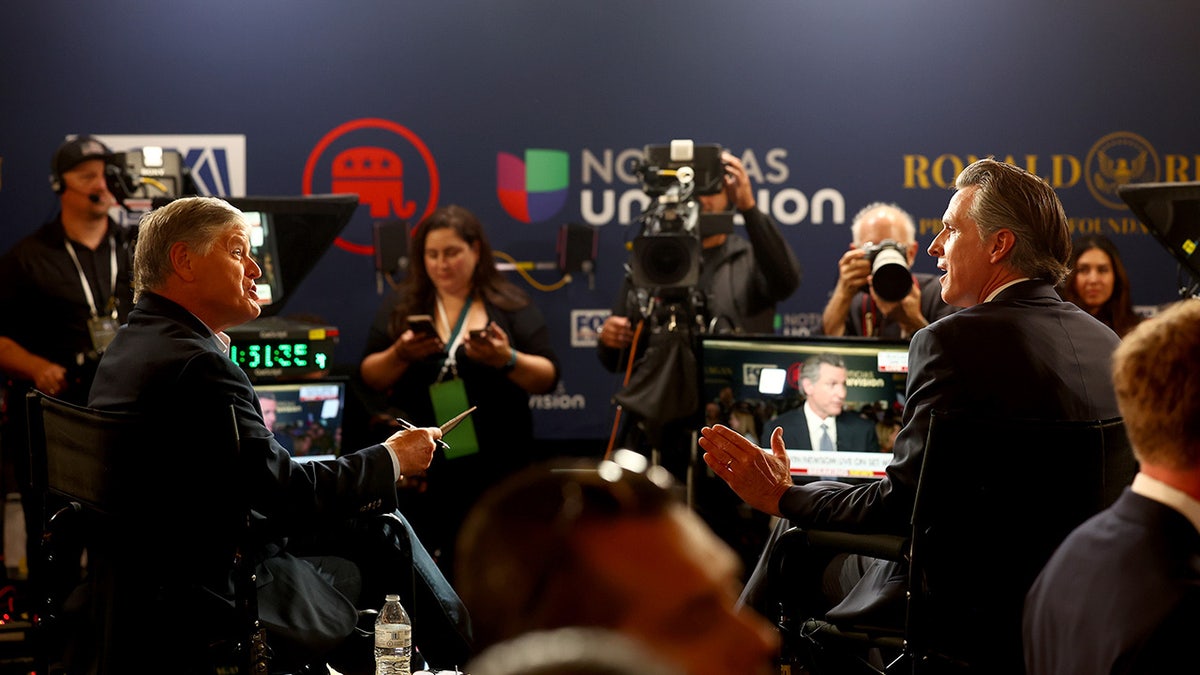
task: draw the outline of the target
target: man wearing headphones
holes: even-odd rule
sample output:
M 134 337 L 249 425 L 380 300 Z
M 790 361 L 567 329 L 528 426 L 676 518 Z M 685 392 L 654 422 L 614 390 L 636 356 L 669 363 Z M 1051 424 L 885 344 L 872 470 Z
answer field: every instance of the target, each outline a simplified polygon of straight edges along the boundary
M 35 495 L 28 495 L 28 448 L 26 436 L 25 393 L 33 387 L 51 395 L 83 405 L 86 401 L 97 361 L 133 304 L 130 280 L 131 233 L 107 215 L 117 203 L 106 183 L 106 169 L 113 153 L 100 140 L 81 135 L 59 145 L 51 160 L 50 185 L 61 205 L 54 218 L 16 243 L 0 260 L 0 373 L 4 374 L 5 414 L 0 420 L 0 455 L 6 475 L 6 492 L 15 480 L 21 491 L 26 514 L 28 560 L 33 564 L 40 533 L 40 522 Z

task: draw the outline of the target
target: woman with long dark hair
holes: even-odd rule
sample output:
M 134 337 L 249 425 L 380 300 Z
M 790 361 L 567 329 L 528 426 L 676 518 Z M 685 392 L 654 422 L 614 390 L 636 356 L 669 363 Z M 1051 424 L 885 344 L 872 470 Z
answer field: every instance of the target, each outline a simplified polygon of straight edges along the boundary
M 413 477 L 414 489 L 401 490 L 401 507 L 446 574 L 451 574 L 455 535 L 468 508 L 487 487 L 532 461 L 534 433 L 529 395 L 550 392 L 557 383 L 560 371 L 543 315 L 526 293 L 497 271 L 493 252 L 478 218 L 465 207 L 451 205 L 438 208 L 417 225 L 411 237 L 409 274 L 385 299 L 370 330 L 359 374 L 364 385 L 383 399 L 380 406 L 392 422 L 396 416 L 418 426 L 438 426 L 471 405 L 478 408 L 446 438 L 449 448 L 437 454 L 424 476 Z
M 1074 240 L 1070 262 L 1071 271 L 1059 289 L 1062 297 L 1085 310 L 1107 325 L 1122 337 L 1143 319 L 1134 312 L 1131 300 L 1129 278 L 1115 244 L 1105 236 L 1097 234 L 1088 234 Z

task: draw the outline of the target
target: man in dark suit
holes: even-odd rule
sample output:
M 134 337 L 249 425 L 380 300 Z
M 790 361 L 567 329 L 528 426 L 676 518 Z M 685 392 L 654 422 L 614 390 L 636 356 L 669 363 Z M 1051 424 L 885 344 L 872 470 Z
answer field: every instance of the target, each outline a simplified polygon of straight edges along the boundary
M 219 198 L 184 198 L 148 212 L 139 225 L 134 264 L 135 307 L 102 358 L 88 402 L 92 407 L 140 412 L 149 418 L 186 423 L 164 438 L 161 455 L 144 458 L 153 480 L 140 487 L 163 500 L 163 532 L 150 528 L 147 535 L 162 535 L 162 549 L 176 578 L 201 580 L 215 595 L 228 595 L 223 570 L 200 567 L 206 553 L 238 533 L 214 531 L 202 500 L 186 500 L 179 495 L 224 494 L 228 484 L 246 484 L 253 509 L 251 557 L 257 564 L 258 607 L 274 657 L 273 668 L 297 667 L 314 659 L 331 662 L 342 673 L 372 673 L 370 645 L 347 640 L 356 630 L 360 610 L 381 606 L 385 593 L 400 593 L 414 616 L 414 644 L 431 663 L 453 667 L 470 657 L 470 627 L 464 606 L 397 511 L 396 483 L 402 475 L 419 473 L 429 466 L 441 430 L 432 427 L 398 431 L 384 442 L 325 462 L 297 463 L 291 459 L 266 426 L 259 401 L 245 372 L 229 358 L 227 329 L 257 317 L 260 311 L 255 282 L 262 270 L 250 255 L 249 229 L 242 213 Z M 220 421 L 199 416 L 215 402 L 234 405 L 240 439 L 243 476 L 223 476 L 224 482 L 197 485 L 214 451 L 189 442 Z M 196 523 L 193 531 L 175 531 L 174 522 Z M 411 552 L 400 533 L 387 535 L 400 527 L 407 531 Z M 354 654 L 338 652 L 351 643 Z
M 1194 658 L 1194 641 L 1200 622 L 1200 426 L 1200 299 L 1180 301 L 1127 334 L 1113 357 L 1113 380 L 1117 398 L 1140 469 L 1131 486 L 1107 509 L 1079 526 L 1056 550 L 1027 595 L 1023 631 L 1026 669 L 1029 675 L 1138 674 L 1174 672 Z
M 879 452 L 879 445 L 874 424 L 853 411 L 844 410 L 847 373 L 845 363 L 840 355 L 829 353 L 819 353 L 805 360 L 800 373 L 800 384 L 805 400 L 802 406 L 783 413 L 765 425 L 762 435 L 763 443 L 769 445 L 774 428 L 784 427 L 788 448 L 795 450 L 821 450 L 851 452 Z
M 907 534 L 932 410 L 988 413 L 996 417 L 1085 420 L 1114 417 L 1119 414 L 1111 385 L 1109 359 L 1119 340 L 1111 330 L 1070 303 L 1063 302 L 1054 289 L 1067 272 L 1071 233 L 1063 208 L 1052 188 L 1038 177 L 1012 165 L 983 158 L 961 171 L 939 233 L 927 251 L 938 260 L 943 300 L 962 309 L 916 332 L 911 340 L 905 411 L 886 476 L 870 484 L 851 485 L 828 481 L 793 485 L 781 428 L 773 432 L 767 452 L 722 425 L 703 428 L 701 441 L 705 463 L 751 506 L 802 526 L 819 525 L 824 529 L 869 530 Z M 840 570 L 824 570 L 841 581 L 823 595 L 829 603 L 851 602 L 837 609 L 852 617 L 879 612 L 894 619 L 895 601 L 904 598 L 904 571 L 886 568 L 884 561 L 851 559 Z

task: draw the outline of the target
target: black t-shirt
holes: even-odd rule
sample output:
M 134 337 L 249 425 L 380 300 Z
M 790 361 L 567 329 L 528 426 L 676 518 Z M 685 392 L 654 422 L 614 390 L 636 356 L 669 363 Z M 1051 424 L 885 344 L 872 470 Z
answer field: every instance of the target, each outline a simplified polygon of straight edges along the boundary
M 123 324 L 132 305 L 131 270 L 132 247 L 130 231 L 110 221 L 109 234 L 94 251 L 79 243 L 72 245 L 79 264 L 77 268 L 66 248 L 64 230 L 60 218 L 46 224 L 14 245 L 0 260 L 0 335 L 7 336 L 29 351 L 68 368 L 76 383 L 62 396 L 70 400 L 85 401 L 91 381 L 91 367 L 96 359 L 87 323 L 92 314 L 80 278 L 80 269 L 87 280 L 98 312 L 104 316 L 114 296 L 119 323 Z M 22 395 L 29 382 L 18 382 L 12 388 Z M 117 264 L 116 285 L 112 284 L 112 263 L 114 256 Z

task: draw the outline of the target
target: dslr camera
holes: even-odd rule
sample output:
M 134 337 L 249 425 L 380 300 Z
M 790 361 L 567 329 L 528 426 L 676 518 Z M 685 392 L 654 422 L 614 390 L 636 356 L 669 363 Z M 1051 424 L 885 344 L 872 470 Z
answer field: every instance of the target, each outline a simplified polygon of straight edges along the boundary
M 723 147 L 715 144 L 696 144 L 690 140 L 672 140 L 669 145 L 648 145 L 644 147 L 644 158 L 636 169 L 642 179 L 644 192 L 653 199 L 650 207 L 640 217 L 642 231 L 632 244 L 631 278 L 634 286 L 668 293 L 686 290 L 699 282 L 701 257 L 701 241 L 710 228 L 700 226 L 708 220 L 701 215 L 697 196 L 715 194 L 723 191 L 725 169 L 722 159 Z M 732 214 L 729 214 L 729 231 L 732 231 Z
M 866 259 L 871 265 L 872 280 L 871 285 L 878 296 L 884 300 L 891 302 L 898 302 L 908 295 L 912 287 L 913 282 L 908 263 L 906 247 L 893 239 L 885 239 L 879 243 L 867 242 L 862 247 Z

